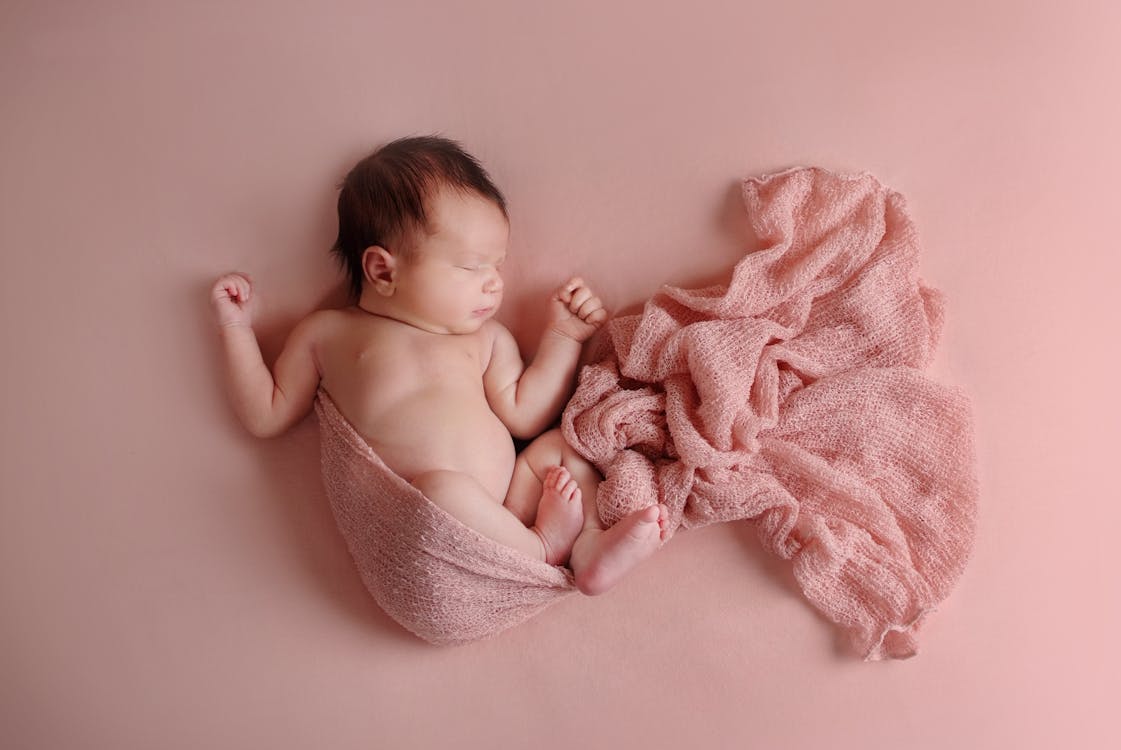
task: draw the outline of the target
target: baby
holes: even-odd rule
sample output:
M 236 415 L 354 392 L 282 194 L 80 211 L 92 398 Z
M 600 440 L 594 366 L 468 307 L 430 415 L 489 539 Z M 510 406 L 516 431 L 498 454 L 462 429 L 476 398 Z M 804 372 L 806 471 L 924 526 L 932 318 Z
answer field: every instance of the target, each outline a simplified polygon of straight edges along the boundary
M 533 362 L 526 367 L 512 334 L 494 319 L 503 297 L 502 265 L 507 255 L 509 225 L 504 198 L 480 164 L 453 141 L 433 136 L 394 140 L 357 164 L 345 178 L 338 200 L 339 233 L 334 249 L 347 273 L 354 306 L 313 312 L 295 327 L 270 373 L 251 328 L 253 288 L 245 274 L 223 275 L 212 287 L 212 304 L 221 333 L 230 399 L 240 420 L 254 436 L 275 436 L 308 414 L 320 386 L 386 465 L 453 517 L 491 539 L 553 565 L 569 564 L 579 591 L 595 595 L 610 589 L 626 572 L 654 552 L 668 533 L 666 507 L 656 504 L 634 512 L 604 530 L 595 503 L 599 474 L 564 441 L 559 430 L 546 431 L 516 457 L 513 437 L 532 439 L 555 422 L 571 394 L 582 345 L 609 317 L 600 300 L 579 277 L 570 279 L 549 299 L 549 322 Z

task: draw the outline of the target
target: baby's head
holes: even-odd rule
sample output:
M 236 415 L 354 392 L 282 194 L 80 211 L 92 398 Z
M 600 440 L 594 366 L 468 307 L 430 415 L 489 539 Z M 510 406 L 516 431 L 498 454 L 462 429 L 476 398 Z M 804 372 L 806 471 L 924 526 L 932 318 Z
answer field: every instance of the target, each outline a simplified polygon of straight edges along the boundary
M 347 274 L 351 297 L 358 301 L 367 285 L 378 282 L 378 269 L 384 271 L 387 264 L 398 266 L 417 263 L 429 243 L 445 228 L 438 225 L 443 207 L 468 202 L 478 211 L 489 212 L 483 219 L 494 225 L 508 222 L 505 199 L 479 162 L 454 141 L 436 136 L 399 138 L 383 146 L 357 164 L 348 174 L 340 187 L 338 202 L 339 232 L 333 249 Z M 490 236 L 465 238 L 475 244 L 497 244 Z

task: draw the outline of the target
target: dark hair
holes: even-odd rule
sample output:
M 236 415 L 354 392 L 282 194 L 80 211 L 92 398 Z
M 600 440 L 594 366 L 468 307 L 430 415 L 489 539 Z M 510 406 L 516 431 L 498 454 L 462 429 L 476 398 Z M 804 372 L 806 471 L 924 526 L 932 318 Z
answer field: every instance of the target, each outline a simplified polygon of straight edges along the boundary
M 341 184 L 338 202 L 338 236 L 332 250 L 348 275 L 350 295 L 355 299 L 360 298 L 364 277 L 362 258 L 367 247 L 380 246 L 396 254 L 407 255 L 412 246 L 411 238 L 419 231 L 430 231 L 426 207 L 429 197 L 441 187 L 451 187 L 490 199 L 508 216 L 504 197 L 479 162 L 454 141 L 438 136 L 418 136 L 398 139 L 384 145 L 353 167 Z

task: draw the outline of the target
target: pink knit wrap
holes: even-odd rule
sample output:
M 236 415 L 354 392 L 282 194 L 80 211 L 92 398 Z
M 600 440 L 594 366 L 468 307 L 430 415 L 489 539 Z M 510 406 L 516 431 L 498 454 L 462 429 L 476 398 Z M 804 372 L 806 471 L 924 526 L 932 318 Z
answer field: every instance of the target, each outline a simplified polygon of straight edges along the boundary
M 582 371 L 579 387 L 563 415 L 565 439 L 605 475 L 596 500 L 605 524 L 656 501 L 667 504 L 674 524 L 687 528 L 740 519 L 753 519 L 764 547 L 793 563 L 795 576 L 809 601 L 849 633 L 856 648 L 868 659 L 913 656 L 921 618 L 948 595 L 971 553 L 977 500 L 970 408 L 965 394 L 932 381 L 920 372 L 931 360 L 942 324 L 942 297 L 918 280 L 919 242 L 902 198 L 869 175 L 845 176 L 808 167 L 745 181 L 742 195 L 763 250 L 746 255 L 736 266 L 729 284 L 691 291 L 666 286 L 639 314 L 612 320 L 598 361 Z
M 764 249 L 748 254 L 736 266 L 729 284 L 692 291 L 667 287 L 649 301 L 641 314 L 613 319 L 563 416 L 564 437 L 605 475 L 597 500 L 606 525 L 653 501 L 667 504 L 675 527 L 691 528 L 722 521 L 752 519 L 766 548 L 793 562 L 795 575 L 809 601 L 848 633 L 867 659 L 911 656 L 922 617 L 947 596 L 969 557 L 974 531 L 977 496 L 969 404 L 964 394 L 933 382 L 920 372 L 929 364 L 941 327 L 942 298 L 917 279 L 918 242 L 902 198 L 868 175 L 842 176 L 819 169 L 796 169 L 744 182 L 745 205 Z M 517 624 L 574 589 L 569 572 L 531 559 L 462 525 L 389 470 L 321 391 L 318 400 L 324 481 L 338 524 L 367 587 L 388 614 L 419 636 L 435 643 L 457 643 L 484 637 Z
M 320 390 L 315 404 L 320 428 L 323 483 L 339 528 L 366 587 L 387 614 L 422 639 L 440 645 L 462 643 L 491 635 L 524 621 L 564 595 L 576 592 L 569 570 L 551 566 L 498 543 L 465 526 L 388 468 L 335 406 L 326 391 Z

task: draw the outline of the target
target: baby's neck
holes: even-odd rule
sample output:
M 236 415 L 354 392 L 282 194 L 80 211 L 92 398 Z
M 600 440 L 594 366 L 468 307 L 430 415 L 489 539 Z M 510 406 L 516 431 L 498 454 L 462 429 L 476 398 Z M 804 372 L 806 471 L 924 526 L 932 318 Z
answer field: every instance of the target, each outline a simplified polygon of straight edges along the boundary
M 439 329 L 423 320 L 417 319 L 399 308 L 386 298 L 376 295 L 364 293 L 354 307 L 358 310 L 370 316 L 381 319 L 427 333 L 438 335 L 452 335 L 453 332 Z

